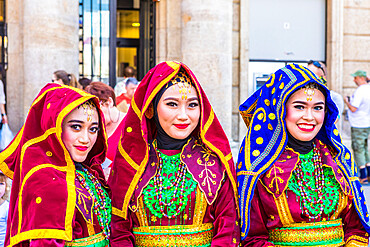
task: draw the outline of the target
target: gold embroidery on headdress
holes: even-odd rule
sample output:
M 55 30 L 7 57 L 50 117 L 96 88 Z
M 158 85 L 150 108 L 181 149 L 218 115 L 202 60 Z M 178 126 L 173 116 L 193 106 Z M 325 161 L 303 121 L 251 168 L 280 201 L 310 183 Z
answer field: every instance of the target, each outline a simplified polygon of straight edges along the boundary
M 92 117 L 94 114 L 94 110 L 92 110 L 96 107 L 94 103 L 89 101 L 87 101 L 82 104 L 82 105 L 84 112 L 85 115 L 87 115 L 87 121 L 90 122 L 92 121 Z
M 179 93 L 183 94 L 182 95 L 182 99 L 187 99 L 187 93 L 191 93 L 191 83 L 190 79 L 185 73 L 180 71 L 175 77 L 172 81 L 172 82 L 175 86 L 175 83 L 179 88 Z

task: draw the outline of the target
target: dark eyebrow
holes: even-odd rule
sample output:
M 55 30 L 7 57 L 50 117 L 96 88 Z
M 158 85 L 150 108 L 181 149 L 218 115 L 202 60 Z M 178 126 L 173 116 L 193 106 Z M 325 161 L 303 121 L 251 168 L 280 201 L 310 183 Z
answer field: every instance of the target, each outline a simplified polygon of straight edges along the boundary
M 302 104 L 306 105 L 307 103 L 308 102 L 300 101 L 295 101 L 291 103 L 294 104 Z M 321 101 L 314 104 L 315 105 L 319 105 L 321 104 L 326 105 L 324 104 L 326 103 Z
M 170 97 L 164 99 L 164 101 L 167 100 L 173 100 L 177 101 L 180 99 L 173 97 L 170 96 Z M 198 97 L 192 97 L 187 99 L 188 101 L 199 100 Z
M 180 99 L 173 97 L 168 97 L 164 99 L 164 101 L 167 100 L 173 100 L 177 101 Z
M 82 124 L 86 122 L 80 120 L 76 120 L 72 119 L 73 120 L 68 121 L 68 123 L 78 123 Z M 100 124 L 97 122 L 92 122 L 92 124 L 96 125 Z
M 68 123 L 81 123 L 82 125 L 83 121 L 77 120 L 71 119 L 73 120 L 68 121 Z
M 187 99 L 189 100 L 187 101 L 191 101 L 195 100 L 199 101 L 198 97 L 192 97 Z

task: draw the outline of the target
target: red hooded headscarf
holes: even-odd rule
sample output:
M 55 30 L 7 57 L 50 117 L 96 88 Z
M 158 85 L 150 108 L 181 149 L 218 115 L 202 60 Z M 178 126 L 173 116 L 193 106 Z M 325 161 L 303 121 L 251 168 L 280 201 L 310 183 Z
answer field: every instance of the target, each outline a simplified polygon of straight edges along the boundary
M 10 202 L 6 241 L 6 246 L 12 246 L 22 241 L 45 238 L 72 241 L 72 222 L 74 215 L 76 203 L 75 178 L 75 165 L 61 138 L 63 119 L 74 109 L 86 101 L 92 99 L 97 107 L 99 118 L 99 131 L 96 143 L 83 163 L 104 185 L 104 176 L 100 165 L 105 159 L 107 147 L 103 115 L 100 109 L 99 101 L 96 97 L 78 89 L 57 84 L 47 84 L 40 92 L 32 104 L 25 123 L 10 145 L 0 154 L 0 168 L 4 174 L 13 180 Z
M 206 96 L 203 90 L 195 76 L 192 72 L 185 64 L 177 62 L 164 62 L 159 64 L 148 72 L 141 82 L 136 91 L 132 100 L 130 109 L 125 117 L 120 141 L 118 145 L 118 151 L 114 160 L 111 174 L 108 182 L 110 186 L 112 194 L 112 211 L 115 215 L 126 218 L 129 203 L 136 187 L 148 164 L 149 148 L 148 142 L 154 139 L 156 132 L 156 128 L 152 121 L 148 120 L 145 115 L 146 111 L 151 111 L 150 106 L 154 97 L 166 84 L 176 76 L 181 69 L 185 70 L 197 91 L 201 108 L 200 121 L 196 129 L 203 144 L 216 154 L 224 167 L 233 187 L 237 203 L 237 188 L 235 180 L 236 177 L 234 165 L 228 140 Z

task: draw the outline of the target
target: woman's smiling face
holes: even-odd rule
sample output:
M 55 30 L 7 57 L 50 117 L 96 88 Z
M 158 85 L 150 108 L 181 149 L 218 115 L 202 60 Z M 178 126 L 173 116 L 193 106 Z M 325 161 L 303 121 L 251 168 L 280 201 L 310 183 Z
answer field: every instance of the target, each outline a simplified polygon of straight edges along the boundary
M 200 117 L 200 105 L 197 93 L 195 88 L 192 85 L 189 92 L 187 92 L 187 96 L 186 98 L 181 90 L 183 87 L 182 83 L 180 83 L 180 88 L 178 84 L 173 85 L 166 90 L 161 97 L 157 106 L 158 119 L 161 126 L 166 133 L 171 137 L 177 139 L 184 139 L 188 137 L 198 125 Z
M 68 151 L 73 161 L 78 162 L 83 162 L 87 157 L 89 153 L 93 147 L 97 139 L 98 134 L 98 130 L 99 120 L 98 113 L 95 107 L 89 109 L 91 112 L 86 113 L 86 109 L 81 105 L 72 111 L 67 115 L 63 121 L 62 128 L 62 140 Z
M 298 140 L 303 141 L 310 141 L 314 139 L 321 128 L 323 124 L 325 116 L 325 98 L 321 91 L 317 89 L 308 89 L 303 88 L 298 90 L 291 95 L 286 104 L 286 115 L 285 120 L 287 129 L 292 136 Z M 306 93 L 307 90 L 315 91 L 314 92 L 311 98 Z

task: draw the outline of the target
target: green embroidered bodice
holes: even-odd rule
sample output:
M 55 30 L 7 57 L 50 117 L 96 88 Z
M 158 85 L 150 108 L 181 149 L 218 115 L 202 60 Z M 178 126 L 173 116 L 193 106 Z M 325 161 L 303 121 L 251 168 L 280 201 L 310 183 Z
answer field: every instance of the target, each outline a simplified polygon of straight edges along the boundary
M 162 161 L 162 167 L 157 167 L 156 175 L 150 180 L 148 185 L 143 189 L 143 198 L 145 204 L 153 215 L 161 219 L 164 215 L 161 211 L 161 206 L 164 208 L 164 213 L 171 217 L 180 213 L 186 208 L 188 201 L 188 197 L 195 189 L 197 185 L 197 182 L 193 180 L 192 176 L 185 166 L 181 169 L 180 163 L 181 165 L 180 153 L 172 156 L 168 156 L 158 151 L 159 156 Z M 185 171 L 185 178 L 180 181 L 179 182 L 178 175 L 183 173 Z M 160 205 L 159 204 L 159 197 L 160 195 L 165 205 Z M 171 203 L 171 206 L 166 205 Z M 182 183 L 184 184 L 182 188 Z
M 323 213 L 328 215 L 334 211 L 338 202 L 339 198 L 339 193 L 341 189 L 340 185 L 336 180 L 331 167 L 323 166 L 324 180 L 325 182 L 323 188 L 323 198 L 322 196 L 323 205 L 312 203 L 305 205 L 309 211 L 311 215 L 318 215 L 320 211 L 320 207 L 323 206 Z M 301 161 L 301 168 L 303 172 L 304 177 L 302 182 L 308 197 L 314 201 L 318 201 L 318 189 L 315 184 L 315 179 L 313 159 L 313 149 L 309 153 L 305 154 L 300 154 L 299 158 Z M 290 180 L 287 187 L 295 193 L 297 197 L 301 197 L 301 193 L 299 189 L 298 183 L 298 179 L 293 172 Z M 300 202 L 302 205 L 302 198 Z

